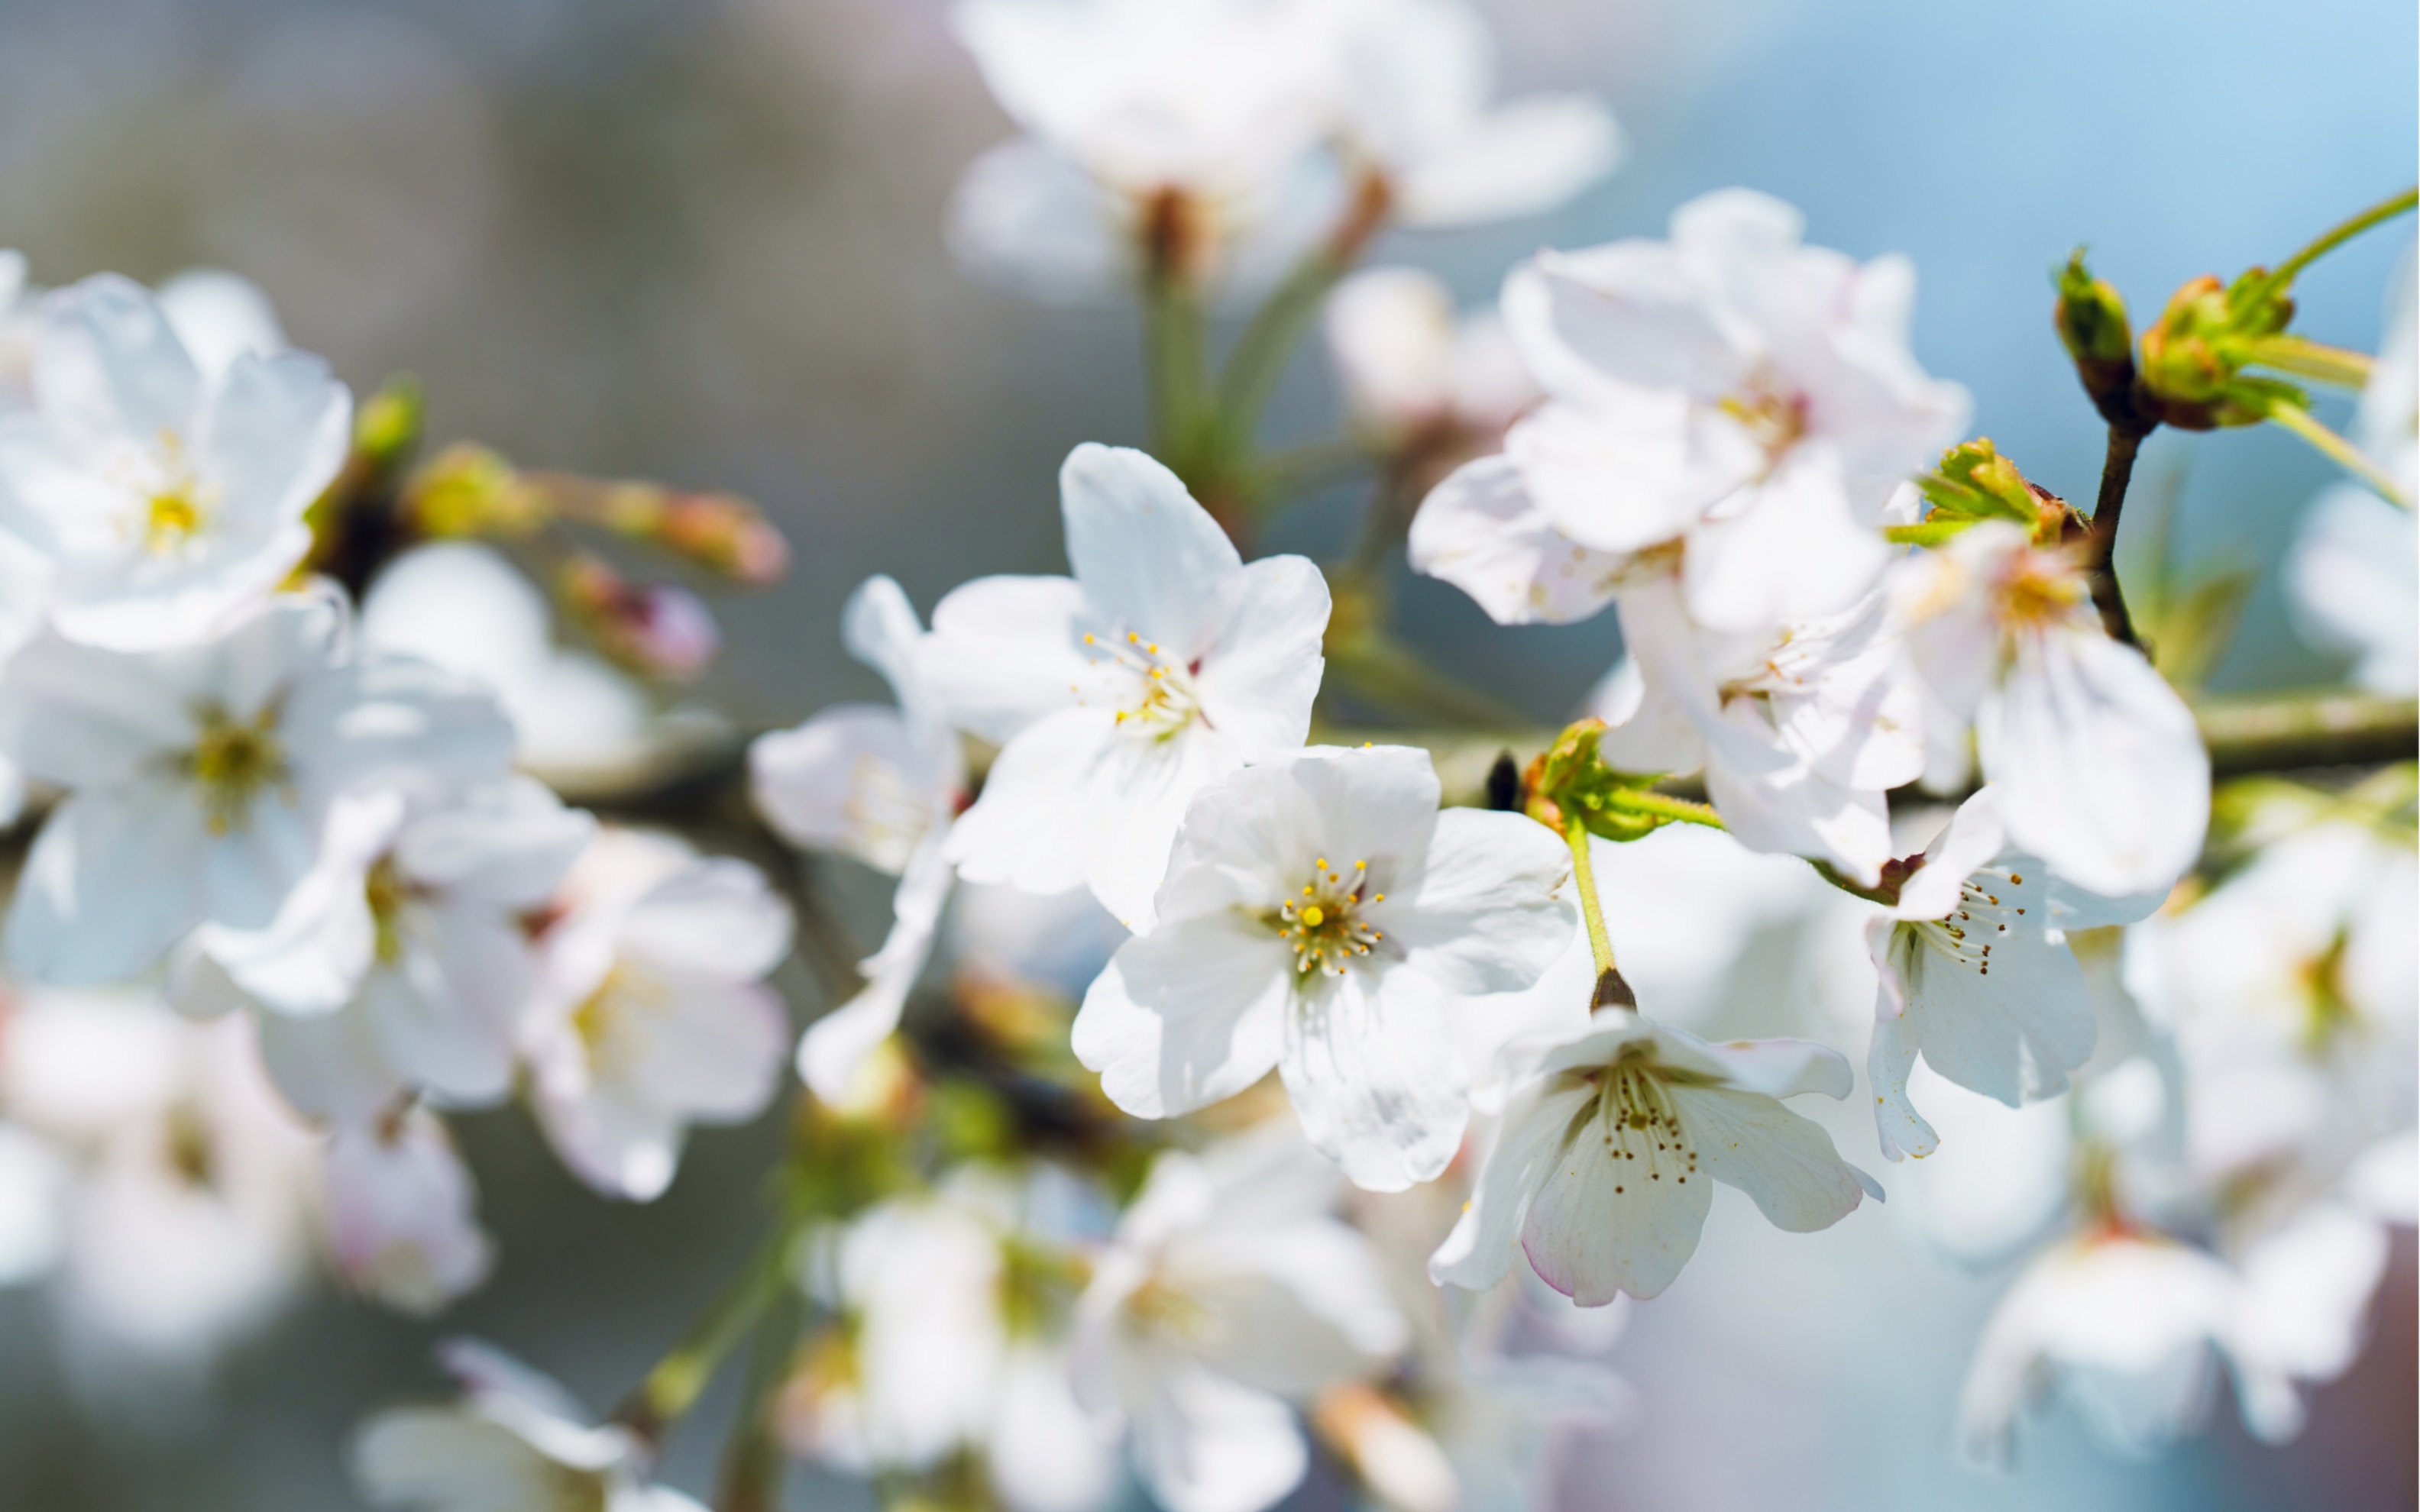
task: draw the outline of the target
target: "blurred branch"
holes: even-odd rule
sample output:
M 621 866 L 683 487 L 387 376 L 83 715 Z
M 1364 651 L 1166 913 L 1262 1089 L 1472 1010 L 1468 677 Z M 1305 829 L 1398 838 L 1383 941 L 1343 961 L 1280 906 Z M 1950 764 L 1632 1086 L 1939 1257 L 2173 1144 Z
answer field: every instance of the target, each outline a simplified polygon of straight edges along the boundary
M 766 1309 L 752 1342 L 741 1403 L 724 1451 L 716 1503 L 717 1512 L 777 1512 L 785 1456 L 774 1421 L 774 1412 L 807 1319 L 808 1304 L 804 1294 L 794 1287 L 785 1288 Z

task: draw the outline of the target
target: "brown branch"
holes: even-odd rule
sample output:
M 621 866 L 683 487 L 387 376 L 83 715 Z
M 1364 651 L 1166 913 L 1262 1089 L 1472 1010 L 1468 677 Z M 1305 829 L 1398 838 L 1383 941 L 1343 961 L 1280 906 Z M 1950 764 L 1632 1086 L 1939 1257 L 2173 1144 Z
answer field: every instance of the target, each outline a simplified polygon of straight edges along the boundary
M 2152 427 L 2131 418 L 2111 420 L 2103 469 L 2086 542 L 2086 564 L 2093 600 L 2106 632 L 2120 643 L 2140 647 L 2114 566 L 2114 555 L 2125 501 L 2139 448 Z

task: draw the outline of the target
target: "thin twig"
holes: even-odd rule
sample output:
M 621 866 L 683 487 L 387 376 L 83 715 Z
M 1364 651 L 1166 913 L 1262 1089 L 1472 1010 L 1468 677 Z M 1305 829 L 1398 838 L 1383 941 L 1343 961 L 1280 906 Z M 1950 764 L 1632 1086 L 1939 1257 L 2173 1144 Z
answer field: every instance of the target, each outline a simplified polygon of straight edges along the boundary
M 2125 501 L 2139 449 L 2149 429 L 2114 420 L 2108 427 L 2107 449 L 2088 538 L 2086 566 L 2093 599 L 2107 635 L 2123 644 L 2140 647 L 2115 568 L 2114 555 Z

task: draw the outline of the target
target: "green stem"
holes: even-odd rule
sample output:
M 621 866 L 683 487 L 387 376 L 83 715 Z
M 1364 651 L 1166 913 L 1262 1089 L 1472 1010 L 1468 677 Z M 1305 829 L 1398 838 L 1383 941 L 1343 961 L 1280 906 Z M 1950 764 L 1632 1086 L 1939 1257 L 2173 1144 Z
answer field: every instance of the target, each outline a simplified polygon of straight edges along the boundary
M 1218 445 L 1233 455 L 1249 455 L 1262 412 L 1298 344 L 1333 285 L 1356 265 L 1369 241 L 1384 224 L 1390 206 L 1391 191 L 1383 177 L 1373 174 L 1362 177 L 1345 212 L 1327 239 L 1302 260 L 1254 315 L 1229 355 L 1221 382 L 1214 424 Z
M 1149 379 L 1155 455 L 1182 475 L 1196 465 L 1206 381 L 1204 319 L 1201 301 L 1189 279 L 1174 270 L 1155 270 L 1145 278 L 1144 335 Z
M 784 1455 L 772 1419 L 775 1400 L 789 1371 L 807 1319 L 807 1300 L 796 1288 L 786 1288 L 768 1306 L 752 1347 L 741 1406 L 723 1457 L 716 1504 L 717 1512 L 776 1512 Z
M 659 1362 L 614 1416 L 650 1440 L 658 1440 L 692 1407 L 733 1348 L 746 1335 L 761 1313 L 783 1292 L 793 1288 L 792 1253 L 799 1227 L 786 1221 L 778 1227 L 681 1341 Z
M 1576 816 L 1566 818 L 1562 832 L 1573 857 L 1574 875 L 1598 980 L 1616 972 L 1615 959 L 1593 873 L 1590 834 L 1584 822 Z
M 2362 479 L 2389 501 L 2409 509 L 2413 505 L 2394 481 L 2365 454 L 2313 417 L 2308 410 L 2294 403 L 2280 401 L 2267 406 L 2267 418 L 2312 444 L 2318 450 Z
M 2245 361 L 2312 381 L 2357 391 L 2367 387 L 2375 363 L 2367 354 L 2338 347 L 2287 332 L 2247 340 L 2242 347 Z
M 2366 231 L 2413 209 L 2420 202 L 2420 188 L 2402 193 L 2351 217 L 2319 236 L 2268 274 L 2261 285 L 2264 290 L 2283 289 L 2312 262 Z
M 1608 807 L 1674 822 L 1687 823 L 1718 829 L 1727 827 L 1712 805 L 1646 789 L 1624 789 L 1607 795 L 1605 800 Z

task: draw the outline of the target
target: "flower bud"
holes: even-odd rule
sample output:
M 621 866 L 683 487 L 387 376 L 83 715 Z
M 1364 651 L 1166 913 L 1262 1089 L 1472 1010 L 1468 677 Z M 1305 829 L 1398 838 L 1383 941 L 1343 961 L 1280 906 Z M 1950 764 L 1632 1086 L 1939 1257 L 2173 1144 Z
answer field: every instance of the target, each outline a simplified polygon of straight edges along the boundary
M 2020 524 L 2039 534 L 2055 534 L 2066 515 L 2060 501 L 2027 480 L 2011 460 L 2001 455 L 1989 438 L 1980 438 L 1946 450 L 1934 471 L 1917 479 L 1920 491 L 1932 511 L 1931 518 L 1972 520 L 2001 518 Z
M 717 493 L 670 494 L 654 531 L 655 539 L 680 556 L 752 587 L 765 587 L 779 581 L 785 574 L 791 558 L 785 538 L 752 503 L 735 495 Z
M 2058 274 L 2055 324 L 2088 395 L 2106 420 L 2119 421 L 2132 414 L 2131 393 L 2135 377 L 2131 327 L 2123 301 L 2112 285 L 2090 274 L 2079 247 Z
M 630 584 L 602 561 L 583 555 L 567 560 L 556 572 L 556 594 L 566 614 L 614 661 L 644 675 L 682 681 L 700 672 L 719 650 L 720 633 L 710 611 L 696 595 L 675 586 Z
M 520 536 L 529 534 L 547 519 L 548 511 L 542 493 L 527 485 L 502 455 L 473 443 L 458 443 L 447 448 L 412 475 L 403 490 L 403 506 L 408 519 L 420 533 L 435 537 Z
M 423 392 L 416 379 L 403 374 L 390 378 L 362 403 L 355 413 L 352 447 L 355 457 L 381 474 L 391 474 L 405 465 L 420 444 L 424 432 L 425 402 Z

